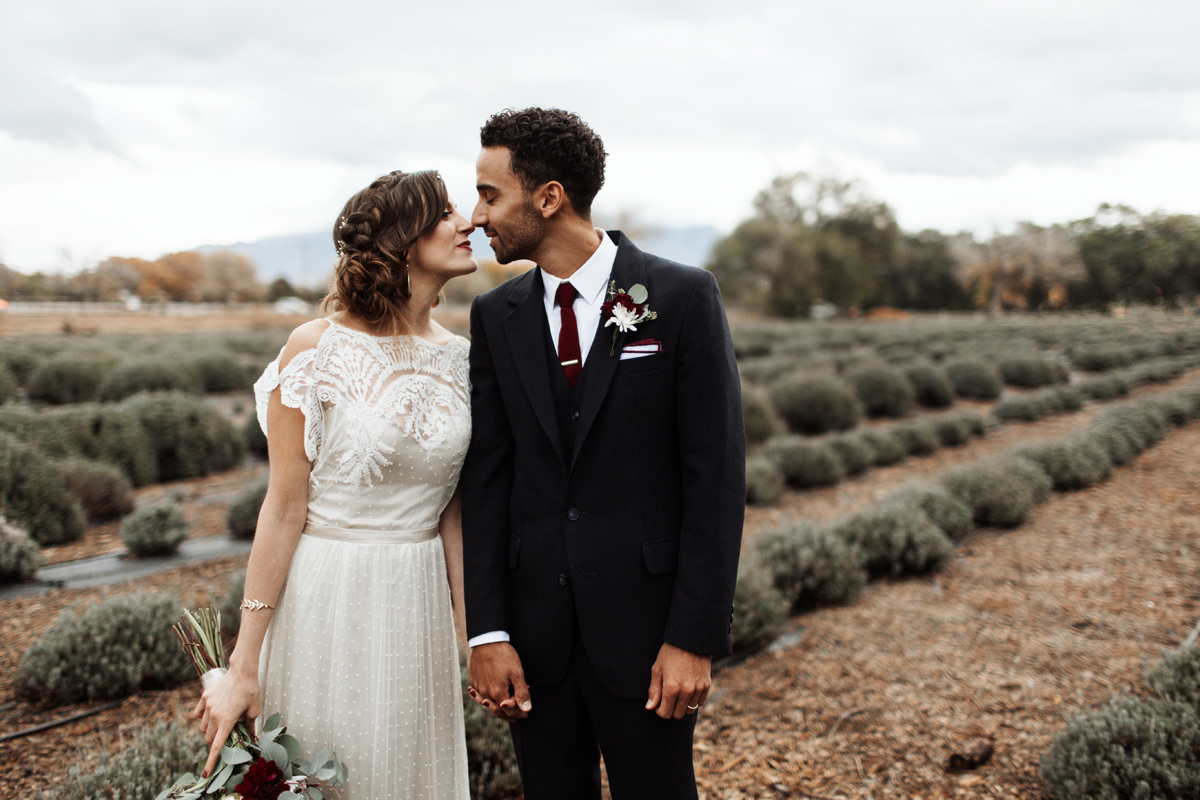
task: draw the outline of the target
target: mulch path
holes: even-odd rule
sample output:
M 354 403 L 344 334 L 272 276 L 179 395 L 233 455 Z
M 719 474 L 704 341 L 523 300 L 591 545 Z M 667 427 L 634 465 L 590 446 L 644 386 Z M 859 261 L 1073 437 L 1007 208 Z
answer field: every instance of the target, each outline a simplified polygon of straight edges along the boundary
M 820 610 L 792 620 L 799 641 L 791 648 L 759 655 L 717 673 L 713 698 L 697 727 L 696 758 L 702 797 L 713 799 L 793 797 L 1042 797 L 1038 763 L 1051 738 L 1072 712 L 1097 706 L 1116 692 L 1137 691 L 1144 669 L 1166 648 L 1178 644 L 1200 615 L 1200 592 L 1194 579 L 1200 566 L 1200 476 L 1192 465 L 1200 440 L 1200 424 L 1177 432 L 1096 488 L 1051 499 L 1014 532 L 981 531 L 963 542 L 948 569 L 934 578 L 873 583 L 850 607 Z M 0 736 L 101 704 L 45 708 L 15 696 L 13 680 L 23 652 L 67 608 L 140 591 L 170 591 L 191 607 L 222 597 L 230 574 L 245 566 L 244 556 L 173 569 L 147 579 L 88 590 L 63 591 L 0 602 Z M 185 718 L 198 696 L 198 685 L 138 694 L 119 707 L 72 724 L 0 745 L 0 781 L 15 796 L 27 796 L 63 780 L 66 765 L 121 747 L 131 731 L 156 721 Z M 1085 411 L 1028 424 L 1011 424 L 963 448 L 947 449 L 816 492 L 790 492 L 772 509 L 747 509 L 747 537 L 788 517 L 827 519 L 843 515 L 913 479 L 928 479 L 947 466 L 965 463 L 1031 439 L 1058 438 L 1085 425 L 1104 406 L 1089 406 Z M 255 465 L 183 484 L 194 536 L 223 534 L 227 499 L 266 466 Z M 943 771 L 948 754 L 980 737 L 994 742 L 997 754 L 981 769 L 953 776 Z M 83 542 L 57 549 L 55 561 L 120 548 L 116 534 L 94 525 Z M 139 491 L 140 502 L 173 488 L 158 485 Z
M 852 606 L 820 610 L 792 621 L 800 640 L 788 650 L 764 653 L 716 675 L 715 694 L 697 728 L 696 761 L 704 798 L 727 800 L 786 797 L 857 798 L 1046 797 L 1038 770 L 1051 739 L 1072 714 L 1097 708 L 1115 694 L 1141 692 L 1143 673 L 1169 648 L 1178 646 L 1200 616 L 1200 473 L 1193 462 L 1200 447 L 1200 423 L 1177 431 L 1101 485 L 1082 492 L 1055 496 L 1015 532 L 981 531 L 965 539 L 948 569 L 934 577 L 872 584 Z M 996 755 L 979 769 L 958 774 L 946 773 L 947 757 L 980 738 L 992 742 Z

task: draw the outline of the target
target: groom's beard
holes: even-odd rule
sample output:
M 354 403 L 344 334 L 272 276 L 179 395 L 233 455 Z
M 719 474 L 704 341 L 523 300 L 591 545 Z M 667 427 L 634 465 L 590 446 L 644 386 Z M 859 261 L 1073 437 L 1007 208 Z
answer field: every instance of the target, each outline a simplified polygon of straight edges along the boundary
M 497 261 L 501 264 L 507 264 L 513 261 L 526 259 L 530 260 L 545 237 L 545 220 L 537 212 L 532 203 L 528 203 L 524 207 L 519 218 L 508 225 L 501 231 L 498 227 L 493 229 L 496 235 L 496 243 L 493 248 Z

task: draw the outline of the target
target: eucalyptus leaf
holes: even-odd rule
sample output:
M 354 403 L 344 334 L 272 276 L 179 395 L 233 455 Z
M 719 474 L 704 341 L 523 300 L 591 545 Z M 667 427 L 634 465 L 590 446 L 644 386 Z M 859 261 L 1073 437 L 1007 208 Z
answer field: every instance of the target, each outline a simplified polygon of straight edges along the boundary
M 268 730 L 281 727 L 281 715 L 277 712 L 269 717 L 263 727 L 264 730 Z
M 163 790 L 154 800 L 166 800 L 166 799 L 172 790 L 173 786 Z
M 231 775 L 235 766 L 226 762 L 222 768 L 215 773 L 208 786 L 206 793 L 212 794 L 223 789 L 225 783 Z
M 231 792 L 243 779 L 248 769 L 240 771 L 235 769 L 226 782 L 224 788 L 226 791 Z
M 287 750 L 289 756 L 289 760 L 294 763 L 298 762 L 300 758 L 300 743 L 294 736 L 284 733 L 277 737 L 275 741 Z
M 314 771 L 318 770 L 324 767 L 324 766 L 330 757 L 330 753 L 328 749 L 322 749 L 312 760 L 311 765 Z
M 309 800 L 324 800 L 324 796 L 322 792 L 319 788 L 314 786 L 314 787 L 307 787 L 307 793 Z
M 646 302 L 648 298 L 648 292 L 645 286 L 641 284 L 635 284 L 629 289 L 628 293 L 634 303 L 640 304 Z
M 348 768 L 344 762 L 339 762 L 340 772 L 340 777 L 336 784 L 337 785 L 341 785 L 345 783 L 348 778 Z
M 178 800 L 200 800 L 202 793 L 196 792 L 194 793 L 189 793 L 181 796 Z
M 244 749 L 231 747 L 223 747 L 221 753 L 221 759 L 225 764 L 232 765 L 236 765 L 246 763 L 251 761 L 252 757 L 250 753 Z
M 303 800 L 302 796 L 294 792 L 290 791 L 285 791 L 278 795 L 277 800 Z
M 290 766 L 288 763 L 288 755 L 285 748 L 275 742 L 268 742 L 262 745 L 262 753 L 264 757 L 273 761 L 280 770 L 284 770 L 286 766 Z
M 265 728 L 258 738 L 258 742 L 260 747 L 267 742 L 272 742 L 285 730 L 280 726 L 276 726 L 271 728 Z
M 321 782 L 326 782 L 333 778 L 337 774 L 338 770 L 333 767 L 326 767 L 317 771 L 312 777 Z

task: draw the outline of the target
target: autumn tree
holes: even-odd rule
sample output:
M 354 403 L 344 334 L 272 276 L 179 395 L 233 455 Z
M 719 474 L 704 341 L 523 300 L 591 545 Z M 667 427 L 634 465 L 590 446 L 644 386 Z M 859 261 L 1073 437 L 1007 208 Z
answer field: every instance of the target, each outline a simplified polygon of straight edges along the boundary
M 995 314 L 1006 308 L 1061 307 L 1067 299 L 1067 286 L 1083 274 L 1077 245 L 1069 228 L 1063 225 L 1039 226 L 1029 222 L 1020 222 L 1012 233 L 995 235 L 981 243 L 969 234 L 960 234 L 949 241 L 958 263 L 960 282 L 971 292 L 976 306 Z

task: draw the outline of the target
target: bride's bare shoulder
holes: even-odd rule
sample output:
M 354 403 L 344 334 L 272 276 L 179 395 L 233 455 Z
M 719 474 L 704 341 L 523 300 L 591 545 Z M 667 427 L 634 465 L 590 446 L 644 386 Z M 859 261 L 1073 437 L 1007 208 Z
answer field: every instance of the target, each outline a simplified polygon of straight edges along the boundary
M 330 321 L 323 318 L 318 318 L 305 323 L 293 330 L 288 339 L 280 358 L 280 369 L 284 367 L 299 353 L 316 348 L 321 337 L 330 326 Z

